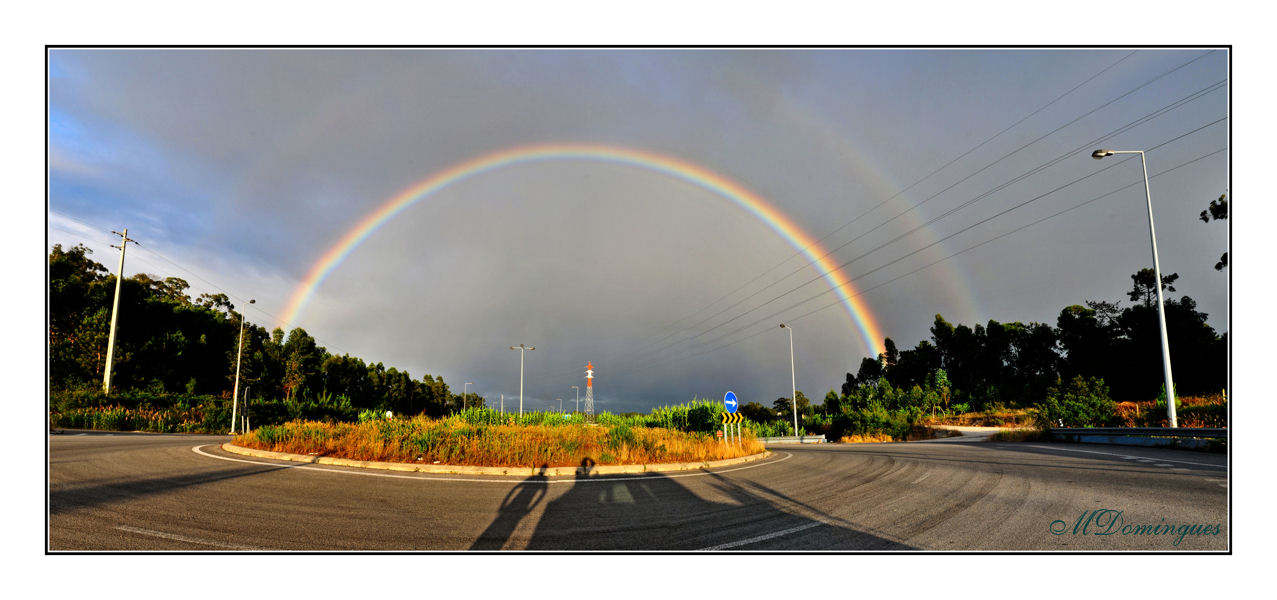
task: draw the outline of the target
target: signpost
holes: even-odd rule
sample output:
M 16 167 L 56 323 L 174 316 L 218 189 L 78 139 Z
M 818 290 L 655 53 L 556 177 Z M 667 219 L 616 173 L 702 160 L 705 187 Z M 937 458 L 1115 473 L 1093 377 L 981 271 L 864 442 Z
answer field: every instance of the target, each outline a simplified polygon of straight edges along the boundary
M 728 391 L 724 397 L 724 404 L 727 412 L 723 413 L 723 417 L 724 431 L 728 431 L 727 426 L 730 422 L 736 424 L 736 432 L 737 444 L 741 443 L 740 423 L 743 419 L 743 415 L 738 412 L 739 402 L 734 392 Z

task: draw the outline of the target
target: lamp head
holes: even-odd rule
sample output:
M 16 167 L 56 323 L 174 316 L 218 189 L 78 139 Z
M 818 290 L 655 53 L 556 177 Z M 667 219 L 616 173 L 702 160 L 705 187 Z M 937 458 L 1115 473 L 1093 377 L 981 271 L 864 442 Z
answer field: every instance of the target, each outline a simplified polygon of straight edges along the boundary
M 781 325 L 780 323 L 780 328 L 785 328 L 787 327 L 783 322 Z
M 1096 149 L 1092 154 L 1092 158 L 1097 159 L 1101 159 L 1107 156 L 1114 154 L 1113 150 L 1100 149 Z

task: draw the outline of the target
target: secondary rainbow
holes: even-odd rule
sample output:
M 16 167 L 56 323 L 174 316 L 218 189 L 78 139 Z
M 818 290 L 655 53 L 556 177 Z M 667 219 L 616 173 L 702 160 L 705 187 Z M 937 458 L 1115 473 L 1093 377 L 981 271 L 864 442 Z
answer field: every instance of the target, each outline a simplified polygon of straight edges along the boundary
M 693 163 L 648 151 L 612 146 L 584 144 L 550 144 L 515 147 L 483 155 L 435 173 L 400 192 L 364 217 L 350 229 L 315 262 L 291 295 L 279 327 L 291 325 L 327 276 L 362 242 L 384 224 L 420 200 L 458 182 L 483 173 L 517 164 L 554 160 L 591 160 L 628 165 L 661 173 L 696 185 L 727 199 L 761 221 L 804 255 L 822 275 L 832 291 L 837 294 L 871 354 L 882 352 L 880 329 L 871 311 L 849 279 L 816 240 L 775 207 L 738 183 Z

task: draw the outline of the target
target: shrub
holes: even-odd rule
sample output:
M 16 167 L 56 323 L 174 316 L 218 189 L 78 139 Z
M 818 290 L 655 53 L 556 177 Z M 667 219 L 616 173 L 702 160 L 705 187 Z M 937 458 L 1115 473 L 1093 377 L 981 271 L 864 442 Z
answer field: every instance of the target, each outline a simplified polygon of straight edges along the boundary
M 1067 384 L 1058 381 L 1047 390 L 1045 400 L 1037 405 L 1038 412 L 1036 422 L 1040 428 L 1060 427 L 1060 423 L 1067 427 L 1100 427 L 1113 424 L 1117 418 L 1116 405 L 1109 395 L 1109 391 L 1102 379 L 1077 376 Z

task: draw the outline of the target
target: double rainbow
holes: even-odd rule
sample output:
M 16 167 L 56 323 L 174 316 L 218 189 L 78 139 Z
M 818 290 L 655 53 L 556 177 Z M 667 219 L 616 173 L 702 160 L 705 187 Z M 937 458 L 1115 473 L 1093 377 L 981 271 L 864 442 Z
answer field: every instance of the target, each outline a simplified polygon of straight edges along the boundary
M 402 191 L 368 214 L 349 230 L 314 263 L 303 280 L 292 293 L 279 326 L 284 327 L 294 322 L 325 278 L 362 242 L 384 224 L 420 200 L 457 182 L 494 170 L 518 164 L 552 160 L 592 160 L 627 165 L 650 170 L 692 183 L 727 199 L 758 219 L 802 253 L 823 274 L 823 278 L 840 299 L 852 321 L 863 337 L 865 347 L 873 356 L 882 351 L 880 329 L 867 304 L 860 298 L 851 281 L 826 254 L 826 250 L 788 217 L 762 198 L 735 182 L 693 163 L 650 152 L 620 147 L 583 144 L 546 144 L 516 147 L 488 154 L 460 163 L 431 175 Z

